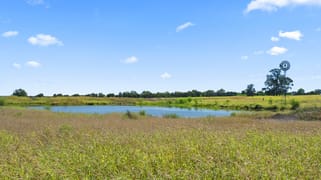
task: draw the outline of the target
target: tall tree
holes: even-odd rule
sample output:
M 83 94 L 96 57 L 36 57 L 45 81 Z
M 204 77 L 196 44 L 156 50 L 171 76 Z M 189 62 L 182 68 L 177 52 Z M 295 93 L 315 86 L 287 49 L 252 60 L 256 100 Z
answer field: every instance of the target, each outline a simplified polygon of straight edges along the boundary
M 270 70 L 270 74 L 267 75 L 267 78 L 265 82 L 265 86 L 266 86 L 264 89 L 266 94 L 271 95 L 280 95 L 286 93 L 293 85 L 293 81 L 291 78 L 287 77 L 280 72 L 282 72 L 281 69 L 276 69 L 278 68 Z

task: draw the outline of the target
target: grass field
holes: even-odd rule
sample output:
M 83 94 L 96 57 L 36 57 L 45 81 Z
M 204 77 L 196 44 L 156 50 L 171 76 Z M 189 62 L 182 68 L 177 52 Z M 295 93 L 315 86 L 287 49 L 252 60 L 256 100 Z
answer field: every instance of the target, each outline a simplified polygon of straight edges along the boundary
M 283 96 L 255 96 L 251 97 L 243 96 L 221 97 L 182 98 L 151 98 L 147 99 L 139 98 L 106 98 L 84 97 L 43 97 L 39 98 L 23 97 L 15 97 L 13 96 L 1 98 L 2 104 L 9 106 L 24 106 L 41 105 L 45 106 L 66 105 L 140 105 L 155 106 L 180 107 L 189 108 L 193 107 L 213 109 L 223 109 L 246 110 L 267 110 L 271 111 L 288 110 L 300 108 L 321 108 L 321 95 L 310 95 L 308 96 L 288 96 L 286 105 L 285 106 Z
M 275 120 L 267 115 L 239 116 L 224 118 L 182 119 L 171 119 L 140 116 L 136 119 L 130 119 L 126 116 L 120 114 L 102 115 L 81 115 L 75 114 L 53 113 L 46 111 L 34 111 L 5 107 L 1 107 L 0 112 L 0 179 L 321 179 L 321 121 L 307 121 Z

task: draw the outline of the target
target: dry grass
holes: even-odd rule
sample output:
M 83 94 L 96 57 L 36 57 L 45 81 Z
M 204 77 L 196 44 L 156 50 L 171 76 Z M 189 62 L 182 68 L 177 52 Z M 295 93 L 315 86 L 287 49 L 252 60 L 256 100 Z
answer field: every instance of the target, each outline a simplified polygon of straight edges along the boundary
M 311 122 L 291 120 L 278 120 L 267 117 L 261 117 L 257 118 L 248 116 L 224 117 L 213 117 L 190 119 L 179 118 L 175 119 L 169 118 L 162 118 L 147 116 L 141 116 L 137 119 L 129 119 L 120 114 L 112 114 L 100 115 L 96 114 L 92 115 L 80 114 L 56 113 L 45 111 L 30 110 L 10 108 L 0 108 L 0 130 L 8 131 L 19 134 L 24 133 L 28 133 L 41 130 L 45 128 L 50 128 L 54 129 L 58 128 L 62 125 L 69 125 L 79 130 L 84 129 L 121 130 L 150 131 L 169 129 L 206 129 L 218 131 L 225 131 L 229 130 L 240 131 L 254 130 L 267 131 L 273 130 L 274 131 L 301 132 L 313 132 L 321 129 L 321 121 L 315 121 Z

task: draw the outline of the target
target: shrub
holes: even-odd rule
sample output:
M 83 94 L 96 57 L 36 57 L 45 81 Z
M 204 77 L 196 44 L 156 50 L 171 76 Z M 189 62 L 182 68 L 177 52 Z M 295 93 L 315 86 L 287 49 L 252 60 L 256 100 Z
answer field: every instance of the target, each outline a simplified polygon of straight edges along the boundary
M 51 111 L 51 106 L 44 106 L 44 110 Z
M 164 113 L 163 118 L 168 118 L 175 119 L 180 117 L 176 114 L 165 114 Z
M 265 108 L 265 110 L 276 111 L 279 109 L 277 105 L 272 105 L 274 106 L 269 106 Z
M 4 106 L 5 102 L 5 100 L 1 98 L 0 99 L 0 106 Z
M 41 93 L 35 96 L 36 97 L 44 97 L 44 95 L 45 94 Z
M 146 111 L 145 110 L 141 110 L 140 112 L 139 110 L 139 115 L 142 116 L 146 116 Z
M 133 113 L 128 110 L 127 110 L 124 116 L 129 119 L 137 119 L 137 115 Z
M 300 106 L 300 102 L 293 99 L 290 101 L 291 107 L 292 110 L 297 110 Z

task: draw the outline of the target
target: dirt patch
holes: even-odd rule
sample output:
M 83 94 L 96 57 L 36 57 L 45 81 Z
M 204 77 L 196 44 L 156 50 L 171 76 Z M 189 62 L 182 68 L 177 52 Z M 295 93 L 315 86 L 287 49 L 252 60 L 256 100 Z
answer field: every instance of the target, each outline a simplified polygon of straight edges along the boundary
M 274 115 L 273 114 L 272 119 L 279 120 L 291 121 L 292 120 L 299 120 L 298 116 L 291 114 L 279 114 L 279 113 Z

